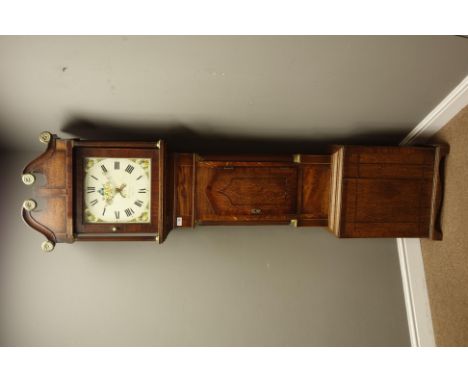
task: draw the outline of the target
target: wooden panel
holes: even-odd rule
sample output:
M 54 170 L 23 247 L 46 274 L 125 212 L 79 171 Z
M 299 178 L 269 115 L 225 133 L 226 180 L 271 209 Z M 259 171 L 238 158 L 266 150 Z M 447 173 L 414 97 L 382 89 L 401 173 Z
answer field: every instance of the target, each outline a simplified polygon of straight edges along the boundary
M 256 168 L 267 167 L 265 168 L 280 167 L 293 167 L 292 163 L 279 161 L 278 162 L 246 161 L 207 161 L 203 160 L 197 162 L 197 168 L 212 168 L 229 167 L 233 167 L 239 168 L 241 167 Z
M 181 227 L 192 227 L 192 220 L 193 209 L 192 203 L 193 195 L 192 197 L 193 187 L 193 154 L 176 154 L 174 156 L 175 185 L 174 206 L 174 228 Z
M 328 163 L 320 163 L 302 164 L 302 156 L 299 171 L 299 184 L 298 213 L 298 225 L 303 226 L 322 226 L 328 224 L 328 216 L 330 200 L 330 178 L 331 174 L 330 167 L 330 159 L 328 156 Z
M 160 243 L 164 242 L 167 236 L 172 229 L 174 224 L 173 220 L 174 192 L 174 158 L 168 151 L 166 147 L 166 143 L 160 139 L 158 152 L 159 156 L 159 211 L 158 234 L 158 242 Z
M 421 165 L 433 165 L 434 159 L 434 148 L 430 147 L 396 147 L 374 146 L 346 146 L 345 153 L 345 161 L 347 164 L 355 162 L 372 164 L 373 163 L 384 164 L 382 163 L 391 164 L 389 163 L 406 165 L 410 164 Z
M 286 162 L 293 163 L 293 155 L 276 155 L 240 154 L 204 154 L 199 156 L 199 160 L 206 163 L 210 161 L 219 162 Z
M 32 214 L 36 220 L 43 222 L 47 222 L 47 227 L 51 230 L 56 234 L 66 234 L 66 219 L 57 218 L 61 216 L 65 217 L 67 210 L 66 203 L 67 201 L 65 195 L 61 196 L 50 196 L 39 202 L 39 206 Z
M 430 211 L 429 238 L 433 240 L 442 240 L 441 213 L 443 198 L 443 179 L 445 175 L 445 165 L 446 157 L 449 152 L 449 146 L 445 144 L 437 144 L 435 148 L 434 166 L 433 171 L 434 175 L 432 181 L 432 190 Z
M 216 222 L 251 221 L 289 221 L 296 211 L 297 175 L 297 168 L 293 166 L 268 166 L 268 162 L 263 162 L 260 166 L 254 165 L 246 166 L 245 162 L 197 162 L 196 192 L 197 220 L 201 222 L 207 221 Z
M 380 223 L 366 223 L 346 222 L 342 228 L 342 233 L 340 237 L 347 238 L 345 237 L 352 238 L 368 238 L 401 237 L 420 237 L 419 223 L 402 223 L 396 224 L 392 222 Z
M 328 219 L 314 219 L 301 216 L 300 216 L 298 220 L 298 226 L 303 227 L 327 227 L 328 225 Z
M 357 183 L 359 182 L 355 179 L 343 179 L 342 189 L 341 212 L 339 219 L 341 221 L 347 222 L 348 221 L 355 221 L 357 200 L 358 196 L 357 190 L 358 190 Z
M 429 237 L 431 230 L 431 220 L 434 189 L 433 189 L 435 148 L 366 147 L 342 147 L 334 154 L 332 179 L 333 193 L 330 213 L 332 217 L 329 227 L 337 236 L 344 237 Z
M 72 151 L 75 140 L 60 140 L 53 134 L 45 152 L 26 166 L 22 173 L 43 174 L 45 178 L 45 185 L 34 184 L 35 197 L 34 197 L 39 206 L 33 211 L 27 211 L 23 209 L 22 215 L 25 222 L 30 226 L 43 234 L 49 240 L 55 243 L 60 242 L 66 242 L 70 243 L 74 241 L 73 230 L 73 210 L 72 199 L 73 191 L 72 166 Z
M 154 242 L 154 236 L 147 236 L 149 235 L 144 236 L 134 235 L 122 236 L 118 234 L 114 235 L 105 235 L 99 236 L 83 234 L 79 236 L 79 241 L 150 241 Z
M 331 156 L 329 155 L 325 155 L 305 154 L 300 154 L 300 163 L 303 164 L 330 164 L 331 162 Z
M 355 165 L 351 165 L 346 168 L 344 176 L 347 177 L 372 178 L 399 178 L 406 179 L 423 178 L 432 179 L 432 166 L 411 165 L 391 164 L 357 164 Z
M 424 199 L 421 193 L 421 180 L 379 179 L 356 179 L 357 186 L 355 204 L 355 213 L 353 220 L 357 222 L 392 222 L 396 223 L 405 222 L 418 222 L 421 203 Z
M 130 149 L 135 148 L 145 148 L 152 149 L 158 146 L 157 145 L 158 141 L 148 141 L 142 142 L 144 141 L 106 141 L 98 140 L 100 141 L 90 140 L 75 140 L 75 147 L 79 147 L 102 148 L 126 148 Z

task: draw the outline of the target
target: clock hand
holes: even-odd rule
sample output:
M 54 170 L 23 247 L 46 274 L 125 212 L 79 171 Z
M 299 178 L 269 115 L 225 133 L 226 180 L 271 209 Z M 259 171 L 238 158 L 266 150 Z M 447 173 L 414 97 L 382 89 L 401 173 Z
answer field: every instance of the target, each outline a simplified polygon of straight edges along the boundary
M 115 190 L 116 192 L 120 193 L 120 194 L 123 198 L 127 198 L 126 197 L 122 192 L 123 190 L 126 186 L 126 185 L 124 182 L 120 187 L 116 187 Z
M 123 184 L 119 187 L 121 188 L 112 186 L 115 184 L 115 183 L 108 172 L 103 170 L 103 174 L 107 181 L 108 182 L 103 185 L 103 197 L 107 204 L 112 204 L 113 200 L 117 191 L 118 192 L 120 193 L 122 197 L 124 197 L 121 191 L 126 185 L 127 184 Z

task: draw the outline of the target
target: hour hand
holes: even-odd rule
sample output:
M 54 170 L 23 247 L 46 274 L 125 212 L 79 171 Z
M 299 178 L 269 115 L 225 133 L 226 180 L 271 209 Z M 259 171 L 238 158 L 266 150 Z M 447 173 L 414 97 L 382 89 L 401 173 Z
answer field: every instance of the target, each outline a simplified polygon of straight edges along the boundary
M 116 192 L 120 193 L 121 196 L 125 198 L 126 197 L 123 193 L 123 191 L 122 193 L 123 189 L 127 186 L 126 185 L 124 182 L 120 187 L 116 187 L 115 190 Z

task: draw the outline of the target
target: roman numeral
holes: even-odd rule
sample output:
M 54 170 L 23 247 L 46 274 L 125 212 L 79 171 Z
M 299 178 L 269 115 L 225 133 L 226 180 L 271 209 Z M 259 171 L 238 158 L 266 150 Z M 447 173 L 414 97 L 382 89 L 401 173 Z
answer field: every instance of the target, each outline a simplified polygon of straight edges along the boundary
M 139 207 L 142 207 L 143 203 L 143 201 L 139 200 L 138 200 L 133 203 Z
M 142 175 L 141 175 L 135 180 L 138 180 L 142 178 Z
M 97 201 L 99 200 L 95 199 L 89 203 L 91 204 L 89 205 L 93 206 L 97 204 L 99 202 Z
M 114 211 L 114 212 L 116 219 L 119 219 L 120 217 L 120 211 Z
M 91 193 L 95 192 L 95 187 L 88 186 L 87 189 L 87 193 Z
M 127 172 L 130 174 L 133 172 L 134 168 L 132 165 L 128 165 L 125 170 Z
M 101 168 L 103 172 L 107 172 L 108 171 L 106 167 L 103 165 L 101 165 Z
M 139 193 L 146 193 L 147 191 L 147 189 L 145 188 L 141 188 L 143 189 L 139 189 L 138 192 Z
M 133 214 L 134 214 L 134 212 L 132 208 L 128 208 L 124 210 L 126 211 L 125 212 L 128 218 L 129 217 Z
M 106 211 L 106 207 L 104 207 L 102 214 L 102 216 L 104 216 Z
M 93 175 L 90 176 L 94 179 L 97 180 L 99 179 Z
M 114 164 L 114 168 L 115 170 L 119 170 L 120 168 L 120 163 L 119 161 L 115 161 Z

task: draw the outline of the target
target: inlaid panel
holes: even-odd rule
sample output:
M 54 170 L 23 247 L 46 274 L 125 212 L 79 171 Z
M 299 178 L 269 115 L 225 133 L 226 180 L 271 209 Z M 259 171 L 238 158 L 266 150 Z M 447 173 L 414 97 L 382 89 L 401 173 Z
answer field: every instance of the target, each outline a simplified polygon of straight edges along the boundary
M 197 210 L 197 220 L 201 222 L 225 222 L 248 221 L 252 222 L 259 221 L 283 221 L 287 222 L 296 214 L 297 174 L 297 167 L 290 165 L 280 165 L 276 164 L 269 166 L 264 163 L 256 167 L 255 163 L 242 165 L 231 162 L 213 162 L 207 163 L 199 162 L 197 168 L 196 200 Z

